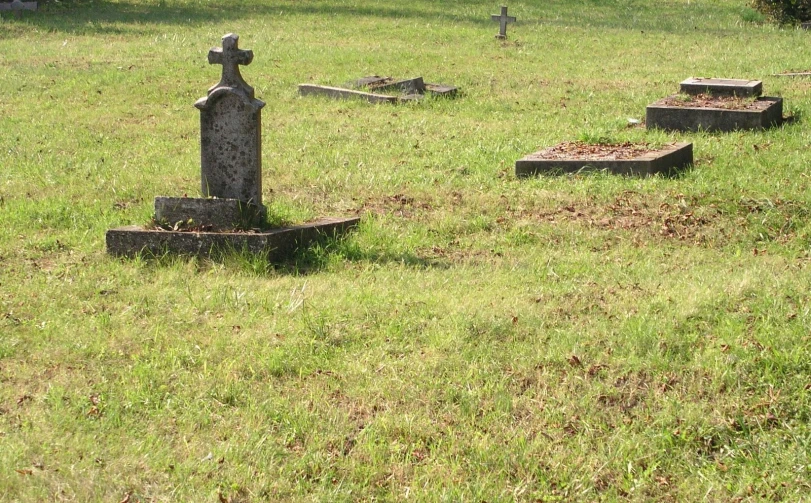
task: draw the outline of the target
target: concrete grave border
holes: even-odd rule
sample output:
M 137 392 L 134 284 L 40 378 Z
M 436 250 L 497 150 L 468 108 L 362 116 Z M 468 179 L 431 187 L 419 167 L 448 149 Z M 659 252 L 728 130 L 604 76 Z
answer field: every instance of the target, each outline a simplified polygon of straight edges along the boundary
M 355 80 L 342 86 L 328 86 L 316 84 L 299 84 L 298 89 L 300 96 L 322 95 L 337 99 L 361 99 L 375 104 L 380 103 L 395 103 L 420 100 L 428 93 L 434 96 L 455 97 L 458 93 L 458 87 L 441 84 L 424 83 L 422 76 L 410 79 L 397 79 L 372 75 Z M 384 91 L 399 91 L 398 95 L 383 94 Z
M 737 130 L 756 130 L 765 129 L 782 124 L 783 99 L 778 97 L 760 97 L 756 100 L 774 102 L 766 108 L 761 110 L 737 110 L 709 107 L 672 106 L 664 104 L 665 100 L 672 99 L 675 95 L 655 102 L 646 108 L 646 127 L 650 129 L 657 128 L 662 130 L 695 132 L 699 131 L 716 132 L 729 132 Z
M 266 254 L 269 261 L 280 262 L 288 259 L 299 250 L 304 249 L 325 238 L 336 238 L 357 227 L 361 217 L 350 218 L 325 218 L 309 223 L 281 228 L 251 232 L 210 232 L 174 231 L 136 226 L 129 226 L 108 230 L 106 236 L 107 251 L 110 255 L 132 258 L 140 254 L 145 254 L 157 257 L 167 253 L 174 254 L 209 257 L 219 252 L 244 251 L 254 254 Z
M 535 157 L 538 153 L 528 155 L 516 161 L 515 170 L 516 176 L 522 178 L 539 175 L 555 175 L 577 173 L 583 171 L 605 171 L 615 174 L 630 176 L 647 176 L 659 174 L 673 175 L 693 164 L 693 152 L 692 143 L 679 142 L 664 147 L 656 151 L 646 153 L 634 158 L 624 159 L 599 159 L 593 160 L 580 158 L 556 159 L 544 159 Z

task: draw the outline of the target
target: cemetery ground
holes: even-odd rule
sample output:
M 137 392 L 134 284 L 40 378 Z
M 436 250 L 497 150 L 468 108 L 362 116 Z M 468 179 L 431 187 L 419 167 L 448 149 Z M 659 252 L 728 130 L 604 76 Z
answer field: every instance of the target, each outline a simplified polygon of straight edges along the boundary
M 496 40 L 498 3 L 478 1 L 201 1 L 197 0 L 42 2 L 38 11 L 0 20 L 0 468 L 0 501 L 638 501 L 802 501 L 811 491 L 811 310 L 811 196 L 809 190 L 811 79 L 770 77 L 785 70 L 811 69 L 809 32 L 748 22 L 757 16 L 734 0 L 557 0 L 511 4 L 508 39 Z M 319 215 L 362 216 L 358 231 L 276 265 L 237 252 L 209 259 L 165 257 L 124 260 L 105 254 L 104 233 L 113 226 L 149 223 L 154 195 L 196 196 L 199 189 L 199 118 L 193 104 L 220 75 L 205 56 L 230 31 L 256 56 L 242 72 L 264 102 L 264 200 L 277 223 L 301 222 Z M 762 79 L 770 96 L 782 96 L 797 120 L 769 130 L 712 134 L 651 131 L 628 123 L 690 76 Z M 513 162 L 527 154 L 569 140 L 652 143 L 694 142 L 695 166 L 675 177 L 629 178 L 600 173 L 517 179 Z M 461 97 L 391 105 L 298 96 L 298 83 L 335 84 L 373 74 L 426 78 L 459 86 Z

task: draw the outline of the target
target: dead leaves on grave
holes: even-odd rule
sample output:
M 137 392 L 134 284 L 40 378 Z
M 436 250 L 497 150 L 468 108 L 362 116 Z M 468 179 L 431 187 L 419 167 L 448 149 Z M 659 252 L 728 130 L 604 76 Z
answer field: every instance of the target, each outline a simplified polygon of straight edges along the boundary
M 722 212 L 714 205 L 703 205 L 680 194 L 658 201 L 652 201 L 632 191 L 625 191 L 611 203 L 600 205 L 588 202 L 566 204 L 550 210 L 543 210 L 533 215 L 520 213 L 517 217 L 533 217 L 549 223 L 573 222 L 604 230 L 617 231 L 633 231 L 640 239 L 657 237 L 691 242 L 703 245 L 718 233 L 724 233 Z

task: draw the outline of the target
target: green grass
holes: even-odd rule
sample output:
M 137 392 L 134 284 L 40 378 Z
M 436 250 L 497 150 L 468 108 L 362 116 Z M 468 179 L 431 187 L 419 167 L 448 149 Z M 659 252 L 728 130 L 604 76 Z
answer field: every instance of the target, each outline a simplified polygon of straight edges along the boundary
M 510 4 L 509 41 L 495 41 L 497 4 L 477 1 L 311 0 L 209 2 L 207 0 L 43 2 L 39 12 L 0 19 L 0 384 L 0 501 L 680 501 L 803 501 L 811 491 L 811 310 L 811 198 L 809 190 L 811 79 L 778 79 L 770 74 L 811 65 L 807 32 L 764 24 L 734 0 L 559 0 Z M 198 112 L 191 106 L 220 75 L 205 53 L 230 31 L 256 56 L 242 74 L 264 101 L 264 198 L 275 218 L 294 222 L 325 215 L 362 215 L 358 232 L 275 265 L 237 253 L 211 260 L 175 258 L 118 260 L 104 254 L 104 231 L 115 226 L 148 223 L 154 195 L 194 195 L 199 185 Z M 642 119 L 646 105 L 671 93 L 688 76 L 762 78 L 767 95 L 780 95 L 800 120 L 770 131 L 723 134 L 673 134 L 626 127 L 628 118 Z M 577 138 L 648 142 L 693 141 L 696 165 L 678 178 L 631 179 L 601 174 L 516 180 L 513 161 L 537 149 Z M 392 107 L 297 96 L 297 83 L 339 84 L 371 73 L 460 85 L 462 97 Z

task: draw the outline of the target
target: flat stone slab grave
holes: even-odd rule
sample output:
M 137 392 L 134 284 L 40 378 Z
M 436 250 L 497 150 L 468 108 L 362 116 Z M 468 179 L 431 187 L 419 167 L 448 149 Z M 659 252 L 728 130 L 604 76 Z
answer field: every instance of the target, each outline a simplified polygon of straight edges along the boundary
M 0 3 L 0 11 L 13 11 L 16 17 L 20 17 L 23 10 L 36 11 L 38 8 L 38 2 L 34 1 L 30 1 L 24 2 L 20 0 L 15 0 L 11 2 L 6 2 Z
M 208 56 L 209 63 L 222 65 L 221 81 L 209 89 L 207 95 L 193 105 L 200 110 L 201 138 L 201 198 L 159 196 L 155 198 L 155 221 L 148 227 L 131 226 L 108 230 L 106 237 L 107 252 L 112 255 L 130 257 L 145 253 L 157 256 L 166 253 L 209 256 L 218 251 L 245 251 L 256 254 L 266 254 L 271 261 L 284 261 L 298 250 L 309 246 L 323 237 L 337 237 L 357 226 L 360 218 L 324 218 L 309 223 L 280 228 L 270 228 L 267 224 L 267 209 L 262 203 L 261 130 L 261 110 L 266 104 L 254 97 L 254 89 L 245 82 L 239 71 L 239 65 L 249 65 L 253 59 L 253 51 L 238 49 L 238 35 L 228 34 L 222 38 L 223 47 L 210 49 Z
M 736 130 L 756 130 L 768 128 L 782 124 L 783 101 L 780 97 L 760 97 L 755 100 L 746 108 L 741 109 L 712 106 L 695 106 L 688 104 L 671 104 L 680 100 L 678 94 L 658 101 L 648 106 L 646 110 L 646 125 L 648 129 L 656 128 L 665 130 L 680 131 L 689 131 L 728 132 Z
M 311 84 L 301 84 L 297 87 L 301 96 L 316 95 L 328 96 L 337 99 L 347 99 L 358 98 L 373 103 L 395 103 L 403 101 L 412 101 L 422 99 L 426 93 L 436 96 L 455 97 L 458 91 L 457 87 L 448 85 L 425 83 L 422 76 L 410 79 L 398 79 L 373 75 L 355 80 L 340 87 Z M 397 94 L 387 94 L 393 91 Z
M 681 92 L 692 95 L 703 94 L 723 95 L 732 96 L 760 96 L 762 93 L 762 81 L 737 79 L 703 78 L 696 78 L 692 77 L 680 82 L 680 88 Z
M 590 171 L 606 171 L 613 174 L 633 176 L 646 176 L 660 174 L 671 176 L 693 164 L 693 154 L 692 143 L 676 143 L 654 150 L 648 149 L 643 145 L 589 145 L 576 142 L 566 142 L 529 155 L 517 161 L 515 167 L 516 176 L 521 178 L 538 175 L 557 175 Z

